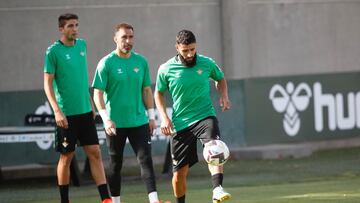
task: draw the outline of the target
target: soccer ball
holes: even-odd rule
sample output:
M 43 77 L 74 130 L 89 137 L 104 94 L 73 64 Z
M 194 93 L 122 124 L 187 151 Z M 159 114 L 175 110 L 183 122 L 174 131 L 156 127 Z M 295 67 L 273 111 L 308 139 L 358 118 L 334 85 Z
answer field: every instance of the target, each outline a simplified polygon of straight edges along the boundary
M 203 155 L 206 162 L 209 164 L 217 166 L 223 165 L 229 158 L 230 154 L 229 150 L 227 146 L 223 141 L 219 140 L 212 140 L 204 144 Z

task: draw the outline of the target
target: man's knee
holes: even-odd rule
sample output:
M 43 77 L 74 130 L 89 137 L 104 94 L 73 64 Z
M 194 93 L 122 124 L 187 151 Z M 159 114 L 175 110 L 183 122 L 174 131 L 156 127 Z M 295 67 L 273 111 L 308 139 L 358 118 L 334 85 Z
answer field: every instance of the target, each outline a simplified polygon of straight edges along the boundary
M 150 154 L 142 154 L 144 155 L 140 155 L 138 158 L 138 162 L 141 166 L 145 167 L 149 167 L 152 166 L 152 158 Z
M 101 160 L 101 153 L 99 145 L 93 145 L 89 146 L 84 146 L 84 149 L 90 161 L 95 160 Z
M 188 169 L 187 167 L 183 167 L 181 168 L 175 172 L 173 174 L 173 180 L 176 182 L 181 182 L 185 181 L 186 178 L 188 173 Z
M 68 153 L 60 154 L 59 165 L 67 167 L 69 167 L 74 156 L 75 152 L 70 152 Z
M 110 166 L 110 171 L 113 173 L 117 173 L 121 171 L 122 167 L 123 160 L 122 156 L 112 155 L 110 157 L 110 163 L 109 168 Z

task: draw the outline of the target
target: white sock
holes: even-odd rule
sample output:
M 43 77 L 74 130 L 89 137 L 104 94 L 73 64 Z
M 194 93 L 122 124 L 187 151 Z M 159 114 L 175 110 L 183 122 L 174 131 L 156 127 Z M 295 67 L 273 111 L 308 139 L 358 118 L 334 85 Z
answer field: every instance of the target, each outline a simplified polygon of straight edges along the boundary
M 112 196 L 111 198 L 113 203 L 120 203 L 120 196 Z
M 148 194 L 149 200 L 150 203 L 158 202 L 159 201 L 157 192 L 155 191 L 152 192 Z

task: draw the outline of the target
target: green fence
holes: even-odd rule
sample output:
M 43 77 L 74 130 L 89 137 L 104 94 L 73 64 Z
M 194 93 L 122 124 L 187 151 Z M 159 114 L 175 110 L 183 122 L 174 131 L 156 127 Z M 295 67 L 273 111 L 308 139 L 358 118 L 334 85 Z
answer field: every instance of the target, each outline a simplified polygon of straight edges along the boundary
M 318 140 L 336 139 L 355 136 L 359 135 L 360 131 L 360 72 L 352 73 L 312 75 L 290 77 L 283 77 L 245 80 L 244 84 L 246 113 L 245 111 L 245 140 L 247 145 L 271 144 L 276 143 L 289 143 Z
M 310 75 L 236 80 L 228 81 L 229 95 L 232 102 L 232 109 L 222 113 L 219 106 L 219 98 L 216 90 L 212 87 L 212 97 L 220 125 L 222 139 L 229 145 L 230 149 L 247 146 L 286 143 L 291 143 L 320 140 L 337 139 L 358 136 L 360 132 L 360 73 L 356 72 L 346 73 Z M 29 133 L 9 133 L 9 126 L 17 126 L 10 128 L 16 131 L 24 130 L 24 120 L 26 114 L 47 114 L 52 113 L 49 105 L 42 90 L 36 91 L 12 92 L 0 92 L 0 151 L 2 155 L 0 159 L 0 165 L 13 165 L 31 163 L 55 163 L 58 157 L 53 148 L 53 131 L 47 128 L 47 132 Z M 158 128 L 153 139 L 153 155 L 164 155 L 168 141 L 165 136 L 161 135 Z M 104 157 L 108 157 L 105 141 L 105 136 L 100 125 L 99 128 L 99 136 Z M 125 156 L 133 156 L 132 150 L 128 145 L 125 150 Z M 78 159 L 83 159 L 84 155 L 79 151 Z M 159 128 L 160 122 L 159 117 L 155 117 Z M 171 108 L 167 109 L 171 115 Z

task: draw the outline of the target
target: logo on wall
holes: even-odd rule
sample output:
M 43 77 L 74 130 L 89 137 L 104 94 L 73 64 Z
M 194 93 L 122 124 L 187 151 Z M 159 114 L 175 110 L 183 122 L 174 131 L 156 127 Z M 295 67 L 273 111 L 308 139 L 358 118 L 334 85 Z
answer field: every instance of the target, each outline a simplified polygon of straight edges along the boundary
M 51 115 L 53 114 L 52 110 L 48 101 L 47 101 L 43 104 L 45 105 L 41 105 L 35 110 L 35 114 L 39 115 L 40 114 L 46 114 Z
M 269 98 L 272 102 L 273 108 L 279 113 L 284 113 L 283 123 L 283 127 L 286 133 L 290 136 L 295 136 L 299 131 L 301 124 L 301 120 L 298 112 L 304 111 L 308 106 L 312 95 L 310 87 L 305 83 L 300 83 L 296 88 L 292 82 L 288 82 L 286 85 L 286 88 L 278 84 L 276 84 L 272 87 L 270 91 Z
M 296 88 L 292 82 L 288 82 L 285 88 L 278 84 L 273 85 L 270 91 L 269 98 L 272 102 L 273 109 L 279 113 L 284 113 L 283 126 L 286 133 L 290 136 L 295 136 L 298 132 L 300 128 L 301 122 L 299 115 L 299 112 L 306 110 L 308 106 L 311 98 L 313 102 L 313 118 L 315 131 L 319 133 L 325 130 L 336 131 L 360 129 L 360 91 L 354 92 L 336 92 L 335 94 L 323 92 L 323 86 L 320 82 L 316 82 L 312 85 L 312 89 L 310 89 L 310 85 L 303 82 L 299 84 Z

